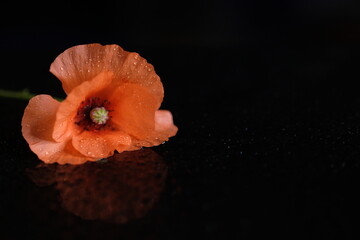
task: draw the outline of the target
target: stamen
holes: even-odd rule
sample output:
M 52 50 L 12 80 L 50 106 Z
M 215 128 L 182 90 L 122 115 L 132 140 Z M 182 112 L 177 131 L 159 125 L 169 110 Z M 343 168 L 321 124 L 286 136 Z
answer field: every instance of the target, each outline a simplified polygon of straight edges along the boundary
M 85 131 L 91 131 L 110 130 L 114 130 L 114 126 L 111 123 L 111 118 L 112 118 L 111 114 L 113 111 L 111 108 L 111 104 L 107 99 L 103 100 L 98 97 L 93 97 L 87 99 L 81 103 L 77 111 L 76 116 L 73 122 L 78 126 L 80 130 Z
M 94 107 L 90 112 L 90 117 L 91 121 L 97 124 L 99 124 L 101 125 L 106 123 L 109 118 L 108 114 L 109 112 L 103 107 Z

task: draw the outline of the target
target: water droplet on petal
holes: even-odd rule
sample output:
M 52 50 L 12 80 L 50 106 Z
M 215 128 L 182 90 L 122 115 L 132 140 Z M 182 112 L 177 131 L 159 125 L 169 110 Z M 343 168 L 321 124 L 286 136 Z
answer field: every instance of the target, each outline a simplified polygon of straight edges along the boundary
M 90 151 L 86 153 L 89 155 L 92 154 Z

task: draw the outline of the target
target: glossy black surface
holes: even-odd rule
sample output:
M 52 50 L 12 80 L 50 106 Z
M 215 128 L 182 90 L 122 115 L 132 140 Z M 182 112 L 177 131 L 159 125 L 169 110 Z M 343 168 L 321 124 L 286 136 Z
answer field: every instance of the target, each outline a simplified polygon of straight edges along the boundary
M 1 239 L 16 239 L 21 237 L 50 239 L 188 239 L 192 237 L 216 239 L 261 239 L 272 237 L 291 239 L 354 239 L 358 236 L 360 159 L 360 95 L 358 90 L 360 45 L 360 16 L 357 4 L 346 1 L 332 1 L 328 3 L 317 1 L 287 1 L 283 3 L 252 1 L 212 1 L 187 5 L 180 2 L 175 10 L 168 3 L 150 2 L 146 4 L 116 3 L 109 10 L 106 4 L 98 6 L 63 4 L 53 10 L 19 13 L 7 24 L 3 21 L 1 31 L 2 77 L 1 88 L 19 90 L 25 87 L 34 92 L 63 97 L 61 83 L 48 72 L 49 65 L 57 55 L 67 48 L 82 43 L 99 42 L 103 44 L 115 43 L 130 51 L 136 51 L 153 64 L 165 87 L 165 99 L 161 108 L 172 110 L 179 133 L 167 143 L 141 152 L 117 156 L 104 162 L 87 164 L 80 167 L 38 166 L 40 162 L 30 150 L 21 135 L 20 124 L 26 101 L 1 98 L 0 137 L 0 181 Z M 128 165 L 120 163 L 122 159 L 128 159 Z M 11 5 L 10 10 L 19 9 Z

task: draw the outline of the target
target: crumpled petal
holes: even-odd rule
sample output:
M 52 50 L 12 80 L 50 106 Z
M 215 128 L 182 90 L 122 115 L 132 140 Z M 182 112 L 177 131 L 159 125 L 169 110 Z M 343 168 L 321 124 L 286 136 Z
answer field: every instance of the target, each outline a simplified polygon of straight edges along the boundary
M 61 142 L 55 142 L 52 138 L 52 131 L 54 126 L 56 114 L 59 107 L 60 103 L 48 95 L 37 95 L 30 100 L 28 105 L 25 110 L 22 120 L 22 133 L 29 145 L 32 151 L 42 160 L 47 163 L 57 162 L 61 164 L 69 163 L 78 164 L 94 159 L 86 157 L 81 154 L 69 145 L 69 140 Z
M 135 84 L 124 84 L 116 89 L 113 93 L 109 98 L 109 100 L 113 109 L 112 116 L 112 121 L 118 126 L 125 132 L 129 134 L 138 138 L 144 138 L 150 135 L 153 130 L 155 125 L 154 114 L 160 103 L 145 88 Z
M 174 125 L 173 120 L 173 118 L 171 112 L 167 110 L 157 110 L 155 113 L 155 128 L 149 136 L 144 139 L 133 138 L 131 148 L 127 149 L 130 150 L 135 150 L 139 149 L 143 147 L 149 147 L 158 145 L 164 142 L 164 141 L 168 141 L 169 138 L 176 135 L 178 128 Z
M 121 85 L 124 83 L 135 83 L 147 88 L 161 102 L 163 98 L 164 92 L 162 84 L 159 77 L 154 70 L 153 66 L 138 54 L 125 51 L 117 45 L 107 45 L 103 46 L 99 44 L 88 44 L 86 45 L 80 45 L 72 47 L 66 50 L 56 58 L 50 67 L 50 72 L 54 74 L 62 83 L 63 88 L 68 95 L 75 88 L 86 81 L 89 81 L 102 72 L 112 72 L 114 75 L 114 85 Z
M 175 136 L 178 130 L 178 128 L 174 125 L 173 121 L 173 117 L 170 111 L 166 110 L 157 110 L 155 113 L 155 131 L 159 136 L 159 138 L 165 138 L 164 141 L 167 141 L 169 137 Z
M 113 155 L 116 148 L 124 147 L 127 148 L 131 143 L 131 139 L 129 135 L 121 131 L 115 130 L 99 130 L 99 132 L 85 131 L 78 135 L 72 137 L 72 142 L 73 146 L 82 154 L 88 157 L 95 158 L 99 159 L 108 157 Z

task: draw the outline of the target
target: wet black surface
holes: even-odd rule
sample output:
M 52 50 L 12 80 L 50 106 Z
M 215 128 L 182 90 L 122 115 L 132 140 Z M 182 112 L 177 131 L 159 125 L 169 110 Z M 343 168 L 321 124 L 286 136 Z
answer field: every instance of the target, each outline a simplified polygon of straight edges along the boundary
M 131 169 L 141 169 L 147 177 L 130 174 L 128 178 L 114 177 L 115 194 L 111 185 L 86 185 L 85 195 L 97 196 L 96 191 L 102 188 L 101 195 L 114 196 L 127 204 L 119 192 L 130 189 L 142 196 L 141 181 L 146 186 L 152 178 L 159 188 L 152 188 L 152 200 L 147 198 L 123 208 L 114 208 L 112 220 L 105 220 L 103 202 L 92 197 L 83 205 L 91 206 L 91 215 L 85 207 L 76 212 L 63 202 L 64 192 L 72 193 L 75 202 L 84 201 L 84 195 L 76 196 L 77 183 L 96 181 L 87 171 L 97 172 L 94 177 L 101 177 L 109 163 L 98 163 L 72 170 L 49 167 L 50 171 L 41 172 L 37 166 L 41 163 L 29 149 L 20 132 L 20 121 L 27 101 L 1 99 L 2 114 L 0 128 L 0 206 L 2 219 L 1 232 L 5 239 L 15 239 L 25 234 L 30 238 L 79 239 L 186 239 L 193 237 L 224 239 L 257 239 L 272 236 L 289 239 L 354 239 L 358 236 L 359 198 L 357 193 L 360 180 L 360 96 L 357 84 L 360 78 L 359 71 L 360 41 L 358 9 L 356 5 L 338 1 L 327 4 L 316 2 L 269 3 L 265 5 L 245 2 L 235 3 L 227 1 L 223 3 L 195 4 L 195 9 L 186 11 L 188 19 L 179 13 L 161 15 L 157 7 L 150 7 L 159 17 L 155 17 L 141 8 L 139 18 L 122 24 L 118 20 L 102 29 L 103 19 L 94 26 L 94 32 L 88 24 L 78 31 L 82 23 L 60 22 L 46 14 L 49 20 L 46 24 L 35 16 L 31 21 L 2 26 L 1 56 L 7 60 L 3 71 L 8 77 L 1 78 L 1 88 L 19 90 L 26 87 L 34 92 L 63 97 L 61 85 L 48 71 L 51 62 L 60 52 L 76 44 L 94 42 L 119 44 L 126 50 L 138 52 L 154 65 L 163 82 L 165 89 L 164 109 L 170 109 L 179 128 L 178 134 L 168 142 L 151 150 L 159 161 L 157 171 L 166 172 L 157 176 L 153 168 L 135 164 Z M 127 211 L 133 214 L 139 205 L 147 207 L 124 222 Z M 59 172 L 76 180 L 54 180 Z M 142 25 L 145 18 L 156 27 L 153 31 Z M 36 171 L 46 183 L 33 179 Z M 110 29 L 119 25 L 125 28 L 114 32 Z M 127 11 L 121 19 L 126 19 L 132 15 Z M 170 18 L 174 25 L 161 20 Z M 139 152 L 129 156 L 136 160 Z M 114 163 L 123 173 L 128 171 Z M 102 186 L 108 187 L 108 195 Z M 77 19 L 74 12 L 69 16 Z

